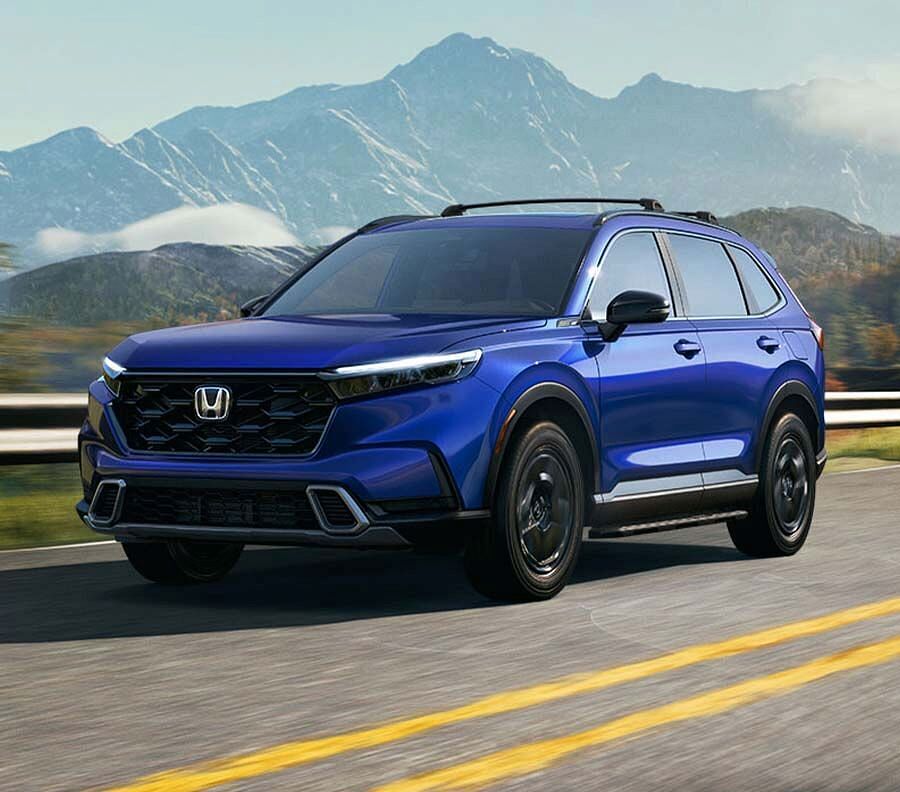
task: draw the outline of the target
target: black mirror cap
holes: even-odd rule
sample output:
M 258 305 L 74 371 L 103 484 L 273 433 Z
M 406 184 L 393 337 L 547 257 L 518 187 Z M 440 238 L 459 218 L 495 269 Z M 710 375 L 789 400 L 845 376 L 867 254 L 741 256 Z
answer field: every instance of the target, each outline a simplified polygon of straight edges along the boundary
M 249 300 L 240 306 L 239 312 L 241 317 L 245 318 L 253 316 L 263 303 L 268 299 L 269 295 L 260 295 Z
M 609 304 L 606 314 L 606 322 L 615 325 L 623 325 L 662 322 L 668 318 L 671 308 L 669 301 L 661 295 L 651 292 L 636 290 L 628 290 L 617 295 Z

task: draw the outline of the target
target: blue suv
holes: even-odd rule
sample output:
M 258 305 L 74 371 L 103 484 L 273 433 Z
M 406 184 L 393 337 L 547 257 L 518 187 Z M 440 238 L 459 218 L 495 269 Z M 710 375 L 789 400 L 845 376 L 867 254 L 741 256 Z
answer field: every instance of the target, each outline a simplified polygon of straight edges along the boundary
M 135 334 L 111 351 L 90 391 L 89 414 L 78 439 L 84 498 L 76 507 L 90 528 L 119 540 L 135 569 L 153 582 L 180 583 L 217 580 L 233 567 L 246 543 L 372 548 L 463 549 L 466 573 L 479 592 L 500 599 L 542 599 L 560 592 L 572 572 L 583 540 L 725 521 L 736 548 L 752 556 L 793 555 L 805 542 L 813 515 L 817 479 L 825 463 L 822 331 L 807 314 L 768 255 L 705 212 L 668 213 L 653 199 L 539 199 L 450 206 L 438 217 L 398 216 L 373 221 L 333 245 L 275 292 L 246 303 L 239 320 Z M 498 206 L 581 202 L 618 204 L 604 213 L 468 213 Z

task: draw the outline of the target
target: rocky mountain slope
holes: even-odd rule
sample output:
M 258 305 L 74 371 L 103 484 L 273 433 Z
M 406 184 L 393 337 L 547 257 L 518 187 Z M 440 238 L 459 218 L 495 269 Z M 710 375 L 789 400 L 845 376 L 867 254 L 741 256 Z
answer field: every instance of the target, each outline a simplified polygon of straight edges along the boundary
M 900 231 L 900 156 L 812 133 L 791 117 L 808 87 L 736 92 L 672 83 L 652 74 L 607 100 L 573 86 L 560 71 L 536 55 L 456 33 L 374 82 L 351 86 L 326 85 L 302 87 L 274 99 L 237 107 L 196 107 L 116 144 L 87 128 L 68 130 L 42 142 L 0 154 L 0 238 L 27 247 L 38 230 L 53 226 L 103 233 L 173 207 L 240 201 L 266 209 L 283 219 L 301 239 L 314 240 L 320 227 L 358 225 L 376 216 L 400 212 L 433 212 L 449 202 L 497 197 L 573 194 L 652 195 L 672 208 L 710 208 L 721 215 L 758 206 L 785 206 L 812 203 L 888 230 Z

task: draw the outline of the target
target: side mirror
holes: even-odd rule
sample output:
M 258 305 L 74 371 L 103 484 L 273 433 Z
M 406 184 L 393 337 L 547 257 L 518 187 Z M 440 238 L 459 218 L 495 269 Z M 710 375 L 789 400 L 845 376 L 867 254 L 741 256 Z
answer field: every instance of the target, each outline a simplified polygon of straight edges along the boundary
M 254 315 L 257 309 L 268 299 L 269 295 L 261 295 L 251 299 L 240 306 L 239 312 L 242 318 L 246 318 Z
M 606 313 L 606 322 L 600 327 L 605 340 L 612 341 L 619 337 L 626 327 L 631 324 L 657 323 L 667 319 L 670 312 L 670 304 L 666 298 L 656 293 L 636 290 L 629 290 L 619 294 L 609 303 Z

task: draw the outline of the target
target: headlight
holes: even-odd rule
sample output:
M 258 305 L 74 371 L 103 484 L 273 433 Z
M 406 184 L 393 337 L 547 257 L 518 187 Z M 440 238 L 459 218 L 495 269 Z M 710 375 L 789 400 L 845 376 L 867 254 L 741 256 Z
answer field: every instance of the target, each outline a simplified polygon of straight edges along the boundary
M 338 398 L 345 399 L 420 384 L 437 384 L 461 379 L 472 372 L 481 358 L 482 350 L 477 349 L 463 352 L 413 357 L 383 361 L 367 364 L 342 367 L 321 374 Z
M 115 396 L 119 396 L 120 386 L 121 384 L 118 378 L 125 370 L 125 368 L 111 360 L 109 357 L 105 357 L 102 364 L 103 372 L 102 378 L 107 387 Z

